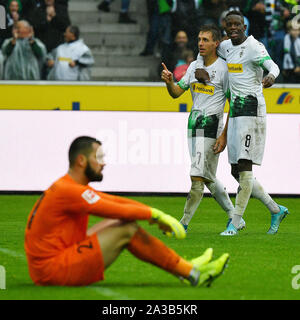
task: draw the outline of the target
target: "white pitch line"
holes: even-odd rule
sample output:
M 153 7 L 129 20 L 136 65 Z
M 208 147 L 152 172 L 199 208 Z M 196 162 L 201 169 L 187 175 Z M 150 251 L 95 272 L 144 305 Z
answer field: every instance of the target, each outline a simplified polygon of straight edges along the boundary
M 14 251 L 8 249 L 2 248 L 0 248 L 0 252 L 1 252 L 7 255 L 17 258 L 19 258 L 25 261 L 26 259 L 24 254 L 18 253 Z
M 116 299 L 117 300 L 133 300 L 127 296 L 121 294 L 117 292 L 107 288 L 95 287 L 88 287 L 89 290 L 92 290 L 98 293 L 99 293 L 104 296 Z
M 86 289 L 96 292 L 102 295 L 103 296 L 118 300 L 132 300 L 132 299 L 125 295 L 123 295 L 115 291 L 108 288 L 94 287 L 88 287 L 87 285 Z M 21 253 L 19 253 L 15 251 L 4 248 L 0 248 L 0 252 L 13 257 L 21 259 L 22 261 L 26 261 L 25 255 Z

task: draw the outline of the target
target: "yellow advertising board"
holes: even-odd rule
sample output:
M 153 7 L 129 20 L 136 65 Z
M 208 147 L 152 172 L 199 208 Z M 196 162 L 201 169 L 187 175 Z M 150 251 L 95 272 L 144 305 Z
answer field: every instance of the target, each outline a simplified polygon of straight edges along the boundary
M 83 83 L 43 82 L 3 82 L 2 80 L 0 87 L 1 92 L 0 109 L 13 110 L 75 110 L 138 111 L 166 111 L 171 112 L 186 111 L 190 111 L 192 106 L 192 100 L 189 92 L 184 93 L 179 99 L 172 99 L 169 95 L 163 83 L 145 83 L 87 82 Z M 282 86 L 277 85 L 264 91 L 268 113 L 300 113 L 300 85 Z M 225 109 L 228 110 L 228 104 Z

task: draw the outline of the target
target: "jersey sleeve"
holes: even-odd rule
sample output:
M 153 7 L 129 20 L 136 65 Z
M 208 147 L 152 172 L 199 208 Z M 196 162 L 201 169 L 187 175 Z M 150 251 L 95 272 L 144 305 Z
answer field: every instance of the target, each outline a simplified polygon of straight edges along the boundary
M 189 89 L 190 85 L 191 74 L 193 69 L 192 64 L 193 63 L 191 63 L 188 68 L 185 74 L 177 84 L 181 89 L 185 90 L 185 91 Z
M 273 74 L 274 77 L 277 78 L 280 72 L 280 70 L 277 64 L 272 60 L 266 60 L 265 62 L 264 60 L 263 67 L 264 69 L 269 71 L 269 73 Z
M 226 60 L 226 45 L 225 41 L 222 41 L 218 47 L 217 50 L 217 55 L 223 59 Z
M 260 67 L 264 70 L 272 73 L 275 77 L 275 78 L 279 75 L 280 71 L 278 67 L 269 55 L 265 47 L 262 43 L 257 41 L 256 45 L 253 46 L 253 60 L 254 64 Z
M 65 210 L 70 214 L 78 214 L 83 213 L 111 219 L 120 219 L 132 221 L 135 220 L 149 220 L 151 217 L 151 210 L 148 206 L 134 203 L 135 201 L 127 199 L 122 200 L 118 197 L 110 196 L 99 193 L 88 187 L 79 185 L 71 188 L 65 189 L 61 196 L 64 203 Z
M 257 41 L 256 43 L 252 45 L 252 60 L 254 64 L 261 67 L 261 68 L 265 68 L 263 66 L 265 61 L 270 60 L 271 60 L 271 58 L 268 53 L 263 43 Z
M 108 200 L 113 201 L 117 203 L 124 204 L 130 204 L 138 206 L 145 208 L 145 207 L 148 208 L 148 206 L 140 202 L 130 199 L 129 199 L 125 197 L 117 196 L 101 192 L 97 192 L 102 198 Z

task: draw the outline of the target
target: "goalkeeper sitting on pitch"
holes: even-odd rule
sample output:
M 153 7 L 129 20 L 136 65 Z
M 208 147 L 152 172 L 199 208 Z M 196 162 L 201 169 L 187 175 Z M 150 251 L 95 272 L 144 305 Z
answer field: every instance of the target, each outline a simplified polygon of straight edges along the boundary
M 148 220 L 151 224 L 156 223 L 164 232 L 182 240 L 186 235 L 183 226 L 174 218 L 158 210 L 135 201 L 99 192 L 87 185 L 92 181 L 101 181 L 103 177 L 102 172 L 105 165 L 103 161 L 104 156 L 101 143 L 92 137 L 79 137 L 73 141 L 69 150 L 69 170 L 67 174 L 58 180 L 47 190 L 43 194 L 34 206 L 28 218 L 25 236 L 25 249 L 31 278 L 38 285 L 87 285 L 104 279 L 104 272 L 114 261 L 125 248 L 138 258 L 142 260 L 153 264 L 180 278 L 189 280 L 191 285 L 208 285 L 223 272 L 229 258 L 229 254 L 224 254 L 217 260 L 210 262 L 212 255 L 212 248 L 207 249 L 203 255 L 190 261 L 186 261 L 158 239 L 150 235 L 137 224 L 135 220 Z M 87 230 L 89 214 L 106 218 L 106 219 Z

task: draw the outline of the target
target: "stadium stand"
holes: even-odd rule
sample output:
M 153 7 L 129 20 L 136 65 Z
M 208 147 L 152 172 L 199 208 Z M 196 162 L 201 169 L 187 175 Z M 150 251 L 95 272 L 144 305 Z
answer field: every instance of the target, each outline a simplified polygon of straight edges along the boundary
M 251 14 L 250 8 L 256 12 L 256 0 L 249 0 L 249 6 L 243 6 L 244 0 L 131 0 L 129 8 L 129 16 L 133 18 L 128 23 L 120 21 L 121 0 L 112 1 L 108 12 L 99 9 L 99 0 L 93 0 L 55 0 L 54 9 L 49 20 L 49 13 L 44 4 L 54 3 L 54 0 L 0 0 L 0 4 L 7 9 L 7 30 L 0 30 L 0 45 L 2 45 L 5 39 L 11 38 L 13 29 L 19 19 L 25 19 L 33 26 L 34 36 L 42 41 L 49 51 L 64 41 L 63 33 L 67 25 L 79 26 L 80 36 L 90 49 L 95 60 L 91 73 L 91 80 L 98 81 L 124 81 L 139 82 L 160 81 L 161 62 L 165 62 L 170 70 L 172 69 L 167 57 L 175 52 L 171 42 L 165 39 L 174 39 L 178 30 L 186 30 L 190 47 L 196 55 L 198 51 L 195 36 L 200 25 L 210 21 L 220 24 L 227 11 L 233 8 L 242 8 L 243 13 L 250 25 L 249 33 L 265 44 L 271 57 L 279 66 L 282 71 L 275 83 L 299 83 L 300 65 L 299 34 L 300 30 L 299 23 L 296 23 L 295 36 L 289 44 L 283 45 L 284 39 L 288 40 L 287 23 L 296 22 L 299 11 L 295 12 L 297 0 L 275 0 L 275 10 L 271 12 L 274 19 L 270 27 L 265 23 L 268 18 L 268 3 L 272 0 L 265 0 L 264 4 L 259 7 L 261 17 Z M 286 60 L 288 49 L 289 59 L 293 61 L 294 70 L 289 64 L 291 74 L 286 74 L 287 65 L 283 65 L 284 56 Z M 219 1 L 223 3 L 220 12 L 212 12 L 209 9 Z M 41 79 L 45 80 L 47 75 L 46 64 L 42 63 L 43 67 Z M 146 45 L 150 32 L 152 36 L 152 46 Z M 151 10 L 154 4 L 158 8 L 155 15 Z M 12 7 L 18 7 L 16 12 L 12 12 Z M 168 25 L 165 18 L 171 15 L 172 19 L 168 19 Z M 254 28 L 260 26 L 260 33 Z M 4 57 L 4 67 L 8 58 Z M 167 31 L 171 26 L 171 35 Z M 10 80 L 5 76 L 0 79 Z M 186 25 L 181 22 L 189 21 Z M 22 80 L 31 80 L 26 77 Z
M 129 13 L 131 17 L 137 20 L 137 24 L 119 24 L 120 1 L 113 1 L 110 7 L 110 12 L 97 11 L 98 2 L 91 0 L 80 1 L 78 0 L 69 1 L 69 13 L 72 23 L 79 26 L 81 31 L 81 36 L 92 51 L 96 63 L 92 69 L 92 80 L 101 81 L 150 81 L 157 80 L 157 66 L 160 60 L 153 56 L 144 57 L 139 55 L 145 45 L 148 26 L 147 9 L 144 1 L 136 0 L 131 1 Z

